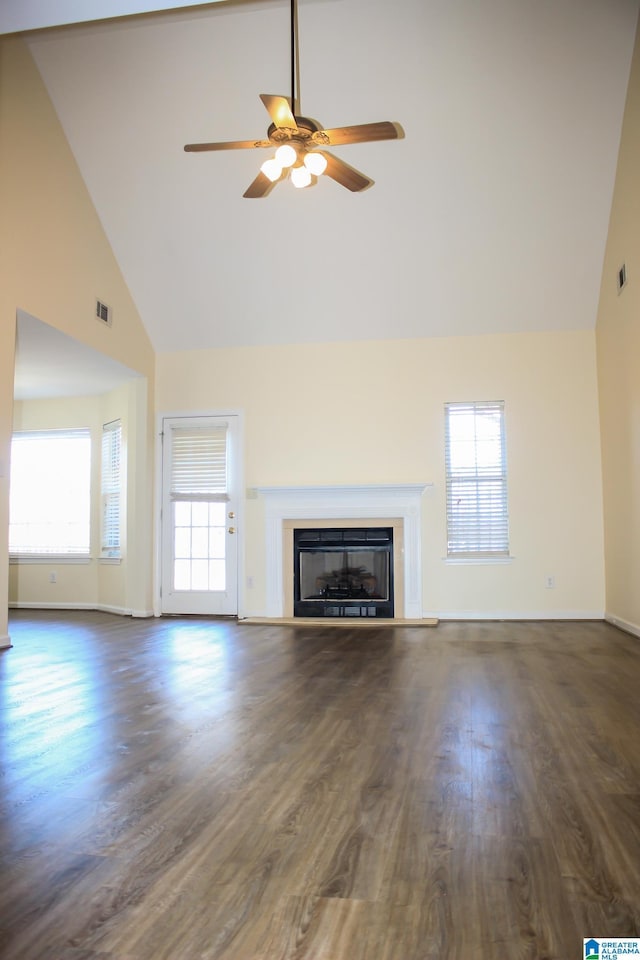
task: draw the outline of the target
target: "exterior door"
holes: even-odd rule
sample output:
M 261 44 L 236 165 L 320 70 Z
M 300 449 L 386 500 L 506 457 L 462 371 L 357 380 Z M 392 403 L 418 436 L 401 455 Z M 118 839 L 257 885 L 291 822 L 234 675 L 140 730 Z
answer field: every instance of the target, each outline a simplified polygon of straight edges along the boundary
M 161 613 L 188 614 L 237 615 L 237 416 L 220 417 L 181 417 L 164 419 L 162 437 L 162 550 Z

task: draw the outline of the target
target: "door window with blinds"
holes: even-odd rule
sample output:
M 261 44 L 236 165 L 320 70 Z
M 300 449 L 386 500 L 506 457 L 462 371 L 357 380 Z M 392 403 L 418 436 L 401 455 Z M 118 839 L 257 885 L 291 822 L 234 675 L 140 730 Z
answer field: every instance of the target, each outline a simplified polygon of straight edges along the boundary
M 447 403 L 445 407 L 445 448 L 447 535 L 447 556 L 452 559 L 479 558 L 504 558 L 509 556 L 509 542 L 504 401 L 489 402 Z
M 227 506 L 230 500 L 229 487 L 228 424 L 223 421 L 202 420 L 174 421 L 165 425 L 169 432 L 170 454 L 168 485 L 170 506 L 172 513 L 172 554 L 171 589 L 177 592 L 200 591 L 205 592 L 225 591 L 227 587 Z

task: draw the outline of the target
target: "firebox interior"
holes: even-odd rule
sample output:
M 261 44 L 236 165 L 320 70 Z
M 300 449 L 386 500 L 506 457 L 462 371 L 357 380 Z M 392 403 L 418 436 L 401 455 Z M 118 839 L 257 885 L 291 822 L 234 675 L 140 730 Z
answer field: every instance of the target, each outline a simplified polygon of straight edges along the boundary
M 394 617 L 393 589 L 393 527 L 341 528 L 324 528 L 294 529 L 294 616 L 329 617 Z

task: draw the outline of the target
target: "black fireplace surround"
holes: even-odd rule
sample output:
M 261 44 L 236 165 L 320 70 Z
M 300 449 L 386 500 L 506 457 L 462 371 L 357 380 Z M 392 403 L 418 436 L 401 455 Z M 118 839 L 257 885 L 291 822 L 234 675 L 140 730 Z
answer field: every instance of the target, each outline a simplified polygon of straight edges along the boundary
M 293 529 L 294 557 L 294 617 L 375 617 L 394 618 L 393 585 L 393 527 L 341 528 L 333 528 Z

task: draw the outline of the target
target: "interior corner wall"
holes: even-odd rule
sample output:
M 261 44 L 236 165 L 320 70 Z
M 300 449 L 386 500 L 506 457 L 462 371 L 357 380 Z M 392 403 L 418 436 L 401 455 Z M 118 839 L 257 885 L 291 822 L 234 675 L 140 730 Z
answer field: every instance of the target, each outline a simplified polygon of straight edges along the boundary
M 124 495 L 121 505 L 121 556 L 118 562 L 98 561 L 98 605 L 100 609 L 142 617 L 151 616 L 153 611 L 151 579 L 148 575 L 151 549 L 151 520 L 149 491 L 153 484 L 150 446 L 147 441 L 147 384 L 145 378 L 134 378 L 100 398 L 100 431 L 103 424 L 116 419 L 120 420 L 122 428 L 121 460 L 124 478 Z M 96 515 L 93 528 L 96 532 L 100 529 L 100 518 Z M 100 544 L 95 542 L 93 555 L 98 557 Z M 96 448 L 101 444 L 96 436 Z
M 601 429 L 602 433 L 606 587 L 606 614 L 608 619 L 640 636 L 640 26 L 637 33 L 626 102 L 601 287 L 597 327 L 597 349 Z M 624 267 L 626 271 L 627 284 L 618 290 L 619 272 Z
M 8 509 L 8 477 L 11 428 L 16 312 L 19 308 L 142 374 L 153 396 L 154 351 L 118 266 L 35 64 L 21 38 L 14 36 L 0 39 L 0 269 L 0 500 L 0 566 L 0 645 L 8 639 L 7 603 L 9 570 L 7 551 Z M 147 542 L 136 552 L 143 565 L 145 582 L 144 593 L 150 595 L 152 550 L 147 531 Z M 110 329 L 96 322 L 94 315 L 97 296 L 113 308 L 114 324 Z M 151 402 L 147 404 L 146 443 L 151 448 L 153 435 Z M 140 528 L 151 530 L 151 519 Z M 152 489 L 151 473 L 145 478 Z M 146 509 L 151 510 L 150 497 Z

